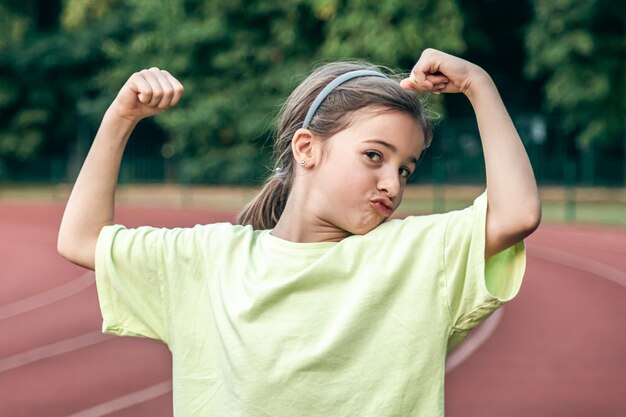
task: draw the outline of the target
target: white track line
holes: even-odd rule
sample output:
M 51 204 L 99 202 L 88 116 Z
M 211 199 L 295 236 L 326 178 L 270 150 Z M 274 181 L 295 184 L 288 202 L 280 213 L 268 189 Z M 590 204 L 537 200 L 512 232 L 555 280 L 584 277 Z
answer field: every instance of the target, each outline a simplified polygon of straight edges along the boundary
M 471 332 L 471 336 L 469 337 L 447 357 L 445 369 L 446 374 L 450 372 L 471 356 L 474 352 L 478 350 L 481 345 L 486 342 L 495 331 L 501 320 L 503 313 L 504 307 L 500 307 L 478 327 Z
M 114 338 L 114 336 L 104 334 L 100 331 L 95 331 L 46 345 L 37 347 L 11 356 L 0 359 L 0 373 L 21 367 L 34 362 L 97 344 Z M 0 320 L 11 317 L 46 306 L 75 294 L 95 284 L 94 276 L 92 271 L 88 271 L 72 281 L 49 290 L 0 307 Z M 117 398 L 80 411 L 67 417 L 100 417 L 153 399 L 166 394 L 171 391 L 171 381 L 169 380 L 152 386 Z M 47 239 L 37 243 L 50 243 Z M 7 224 L 0 224 L 3 228 Z
M 526 248 L 531 256 L 585 271 L 597 276 L 608 279 L 626 287 L 626 272 L 596 261 L 584 259 L 566 252 L 539 245 L 533 244 Z M 0 371 L 11 369 L 42 359 L 98 343 L 109 338 L 98 331 L 38 348 L 0 360 Z M 142 390 L 131 393 L 97 405 L 70 415 L 66 417 L 100 417 L 154 399 L 171 391 L 171 381 L 165 381 Z M 475 330 L 467 340 L 451 353 L 446 362 L 446 373 L 450 372 L 471 356 L 494 333 L 502 318 L 504 306 L 497 310 Z M 93 279 L 89 278 L 92 284 Z
M 171 381 L 168 380 L 149 387 L 114 399 L 80 411 L 67 416 L 68 417 L 101 417 L 126 408 L 148 401 L 166 394 L 171 391 Z
M 626 287 L 626 272 L 600 262 L 580 257 L 567 252 L 540 245 L 534 243 L 527 246 L 528 256 L 544 260 L 587 272 L 598 277 L 604 278 Z M 484 323 L 471 333 L 471 336 L 449 355 L 446 364 L 446 373 L 450 372 L 468 358 L 488 339 L 496 329 L 502 317 L 503 306 L 488 318 Z
M 95 280 L 93 271 L 88 271 L 77 278 L 65 284 L 56 287 L 44 292 L 28 297 L 6 305 L 0 306 L 0 320 L 15 316 L 26 312 L 34 310 L 63 299 L 75 294 L 95 284 Z
M 31 349 L 11 356 L 0 359 L 0 372 L 8 371 L 41 360 L 54 356 L 66 353 L 103 342 L 114 338 L 114 336 L 104 334 L 100 331 L 95 331 L 78 336 Z
M 528 251 L 529 256 L 557 263 L 576 269 L 584 271 L 596 276 L 610 280 L 618 284 L 626 287 L 626 272 L 601 262 L 584 258 L 570 253 L 549 247 L 534 244 L 529 246 Z

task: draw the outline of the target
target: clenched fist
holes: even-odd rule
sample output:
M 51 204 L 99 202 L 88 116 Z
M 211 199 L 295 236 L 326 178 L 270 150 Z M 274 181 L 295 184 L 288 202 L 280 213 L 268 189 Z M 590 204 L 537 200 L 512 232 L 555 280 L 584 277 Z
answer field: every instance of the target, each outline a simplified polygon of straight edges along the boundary
M 446 93 L 456 93 L 460 92 L 467 95 L 475 84 L 481 83 L 489 77 L 486 72 L 476 65 L 465 60 L 434 49 L 426 49 L 422 54 L 412 70 L 410 76 L 401 81 L 401 86 L 406 89 L 419 92 L 427 92 L 435 94 Z
M 167 71 L 153 67 L 149 69 L 134 73 L 126 82 L 111 105 L 110 110 L 114 112 L 117 116 L 132 122 L 137 122 L 144 118 L 156 115 L 171 107 L 175 106 L 182 96 L 184 89 L 181 83 Z

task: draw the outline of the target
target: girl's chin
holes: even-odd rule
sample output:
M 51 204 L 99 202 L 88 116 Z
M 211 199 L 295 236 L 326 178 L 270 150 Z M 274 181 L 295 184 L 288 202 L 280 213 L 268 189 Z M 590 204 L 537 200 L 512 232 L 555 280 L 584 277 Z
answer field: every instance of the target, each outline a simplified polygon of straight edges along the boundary
M 360 226 L 354 228 L 354 230 L 350 233 L 357 235 L 363 235 L 373 230 L 377 227 L 384 222 L 384 219 L 377 218 L 375 219 L 369 219 L 370 221 L 362 223 Z

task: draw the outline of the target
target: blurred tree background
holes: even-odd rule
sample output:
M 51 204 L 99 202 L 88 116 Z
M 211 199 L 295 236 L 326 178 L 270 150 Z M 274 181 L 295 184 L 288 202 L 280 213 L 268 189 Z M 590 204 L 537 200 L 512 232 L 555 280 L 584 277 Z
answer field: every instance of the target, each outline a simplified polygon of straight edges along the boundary
M 562 162 L 573 161 L 574 175 L 593 182 L 596 176 L 613 185 L 623 185 L 626 180 L 625 89 L 624 65 L 626 61 L 625 8 L 619 0 L 525 0 L 511 3 L 489 0 L 178 0 L 0 0 L 0 24 L 4 32 L 0 42 L 0 181 L 73 181 L 104 111 L 126 79 L 137 70 L 154 66 L 168 69 L 186 86 L 185 96 L 176 108 L 141 123 L 130 142 L 120 180 L 253 184 L 260 182 L 268 171 L 273 118 L 290 91 L 316 64 L 333 59 L 363 59 L 408 72 L 424 48 L 435 47 L 479 63 L 493 76 L 528 148 L 540 182 L 563 178 Z M 480 147 L 468 103 L 462 97 L 448 96 L 431 104 L 445 115 L 432 150 L 433 160 L 424 161 L 431 174 L 446 181 L 480 175 Z M 437 169 L 436 158 L 447 153 L 462 153 L 466 158 Z

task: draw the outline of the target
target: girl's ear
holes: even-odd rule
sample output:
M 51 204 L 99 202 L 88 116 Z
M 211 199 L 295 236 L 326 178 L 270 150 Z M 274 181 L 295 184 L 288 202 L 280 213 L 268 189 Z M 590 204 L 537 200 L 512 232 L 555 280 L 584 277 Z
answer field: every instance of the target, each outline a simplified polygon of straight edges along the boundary
M 320 153 L 320 139 L 308 129 L 301 128 L 296 131 L 291 141 L 292 150 L 297 166 L 301 166 L 305 168 L 311 168 L 315 165 Z M 305 160 L 305 164 L 301 162 Z

